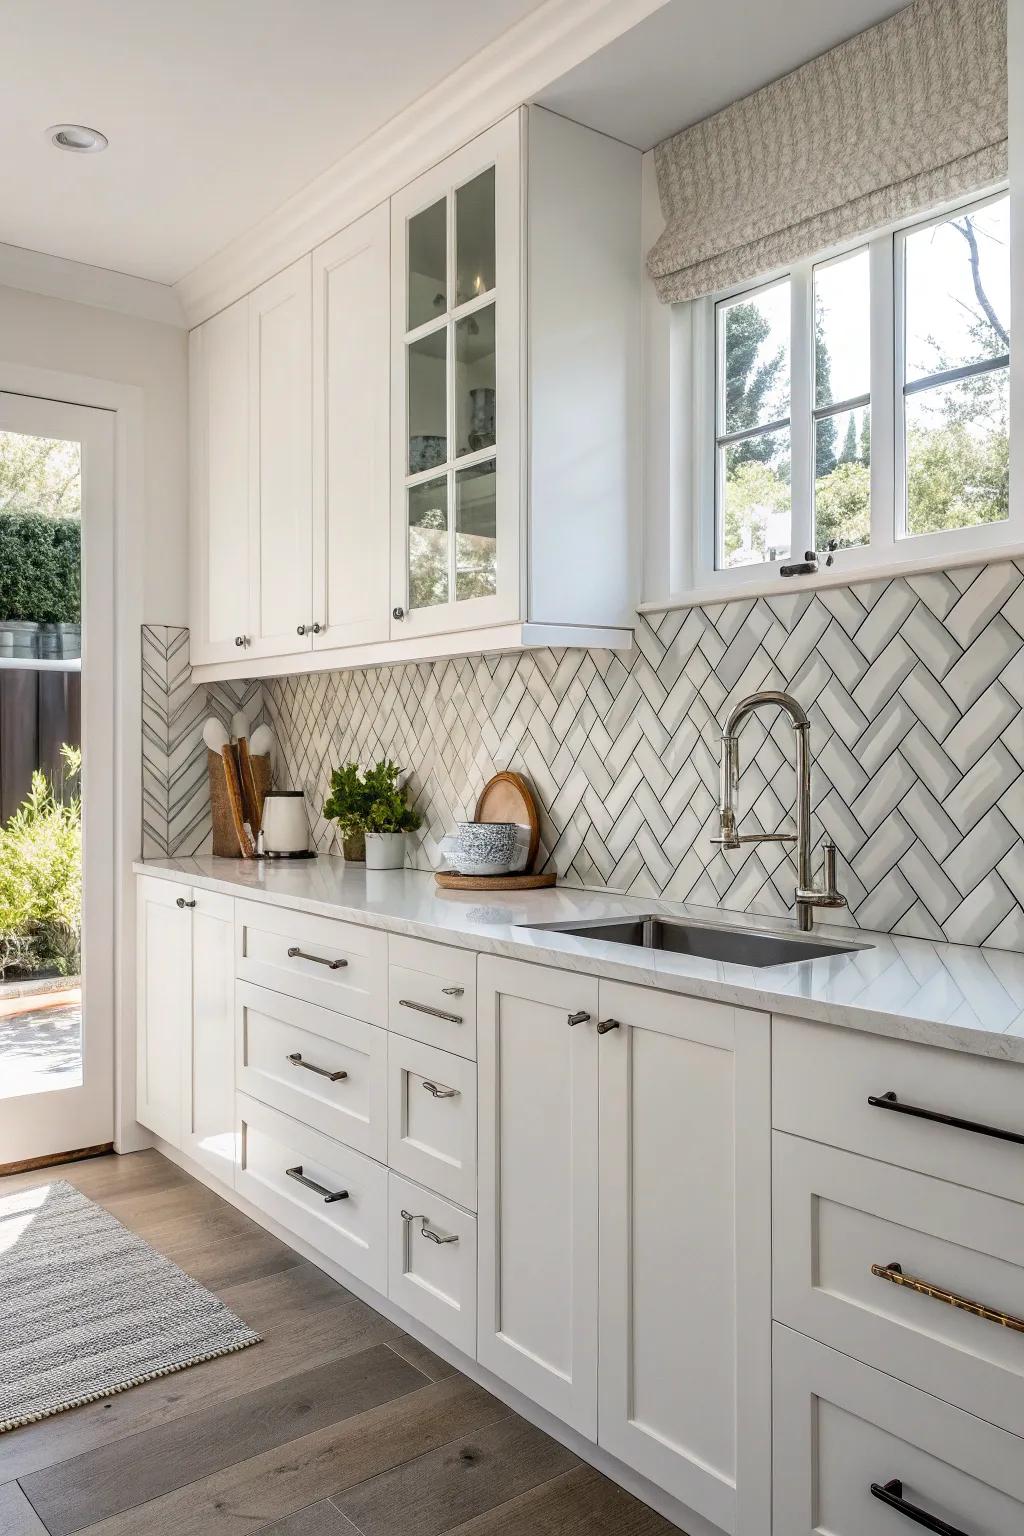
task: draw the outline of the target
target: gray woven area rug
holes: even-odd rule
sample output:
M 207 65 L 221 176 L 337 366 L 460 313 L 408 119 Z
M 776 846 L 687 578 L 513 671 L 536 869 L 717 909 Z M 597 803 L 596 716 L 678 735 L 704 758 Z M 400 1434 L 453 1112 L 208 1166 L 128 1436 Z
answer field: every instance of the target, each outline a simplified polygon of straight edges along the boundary
M 0 1197 L 0 1433 L 261 1341 L 259 1337 L 217 1298 L 90 1199 L 64 1180 Z

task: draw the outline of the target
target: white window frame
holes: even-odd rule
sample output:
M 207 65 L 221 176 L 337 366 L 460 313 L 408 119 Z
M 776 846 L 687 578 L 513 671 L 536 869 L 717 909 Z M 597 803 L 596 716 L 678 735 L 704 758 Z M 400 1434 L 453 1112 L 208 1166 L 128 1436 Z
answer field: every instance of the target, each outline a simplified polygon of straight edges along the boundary
M 923 568 L 1019 547 L 1024 538 L 1024 507 L 1011 495 L 1010 516 L 1002 522 L 921 535 L 905 534 L 906 497 L 904 360 L 905 253 L 907 237 L 963 213 L 977 211 L 1007 195 L 1005 183 L 971 199 L 952 202 L 923 219 L 915 218 L 871 236 L 847 242 L 806 260 L 692 302 L 692 315 L 692 440 L 690 445 L 692 526 L 691 588 L 708 600 L 753 588 L 786 591 L 819 585 L 824 577 L 837 581 Z M 791 477 L 791 554 L 784 559 L 725 569 L 716 568 L 720 498 L 718 483 L 717 346 L 720 306 L 767 289 L 788 278 L 791 288 L 790 384 Z M 861 249 L 868 249 L 870 270 L 871 539 L 867 546 L 836 551 L 831 568 L 821 563 L 818 576 L 782 578 L 781 566 L 801 560 L 814 543 L 814 362 L 813 279 L 815 269 L 840 260 Z M 686 433 L 685 423 L 674 429 Z

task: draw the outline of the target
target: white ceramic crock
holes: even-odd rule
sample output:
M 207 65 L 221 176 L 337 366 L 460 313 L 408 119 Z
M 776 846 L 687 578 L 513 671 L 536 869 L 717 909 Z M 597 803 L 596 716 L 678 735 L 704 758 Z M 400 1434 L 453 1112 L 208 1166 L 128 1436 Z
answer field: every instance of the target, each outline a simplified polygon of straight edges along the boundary
M 368 870 L 394 869 L 403 867 L 405 858 L 405 836 L 404 832 L 390 833 L 377 833 L 367 832 L 365 836 L 365 862 Z

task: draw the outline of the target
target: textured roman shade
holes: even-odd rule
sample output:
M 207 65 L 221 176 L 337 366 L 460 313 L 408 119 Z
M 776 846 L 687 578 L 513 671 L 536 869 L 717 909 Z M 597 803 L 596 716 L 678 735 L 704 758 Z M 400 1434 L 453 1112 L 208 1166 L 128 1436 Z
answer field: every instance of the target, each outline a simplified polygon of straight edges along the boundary
M 1007 172 L 1007 89 L 1006 0 L 916 0 L 896 15 L 656 147 L 655 154 L 660 199 L 667 226 L 648 255 L 648 268 L 663 303 L 688 300 L 739 282 L 1000 180 Z

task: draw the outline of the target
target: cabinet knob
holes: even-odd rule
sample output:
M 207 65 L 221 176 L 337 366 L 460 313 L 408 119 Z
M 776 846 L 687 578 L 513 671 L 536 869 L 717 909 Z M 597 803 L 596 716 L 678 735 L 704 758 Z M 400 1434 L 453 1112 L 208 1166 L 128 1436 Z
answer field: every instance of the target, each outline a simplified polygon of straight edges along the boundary
M 176 899 L 176 904 L 179 909 L 191 908 L 195 908 L 197 904 L 196 900 L 187 900 L 181 896 Z
M 245 635 L 237 635 L 234 642 L 236 647 L 240 648 L 245 646 L 247 642 Z
M 618 1020 L 612 1019 L 607 1019 L 597 1023 L 597 1034 L 602 1035 L 621 1026 Z
M 322 626 L 319 622 L 315 622 L 309 625 L 301 624 L 297 625 L 297 633 L 300 637 L 306 635 L 307 633 L 315 635 L 320 634 L 325 626 Z
M 586 1011 L 580 1011 L 571 1013 L 567 1016 L 567 1023 L 571 1028 L 579 1024 L 589 1022 L 591 1017 L 590 1013 Z
M 307 626 L 304 624 L 299 624 L 297 627 L 297 635 L 301 637 L 307 633 Z
M 318 622 L 314 622 L 311 628 L 313 634 L 317 635 L 324 631 L 326 627 Z
M 396 606 L 392 612 L 392 617 L 396 620 L 403 620 L 405 617 L 405 612 L 404 608 L 400 606 Z

